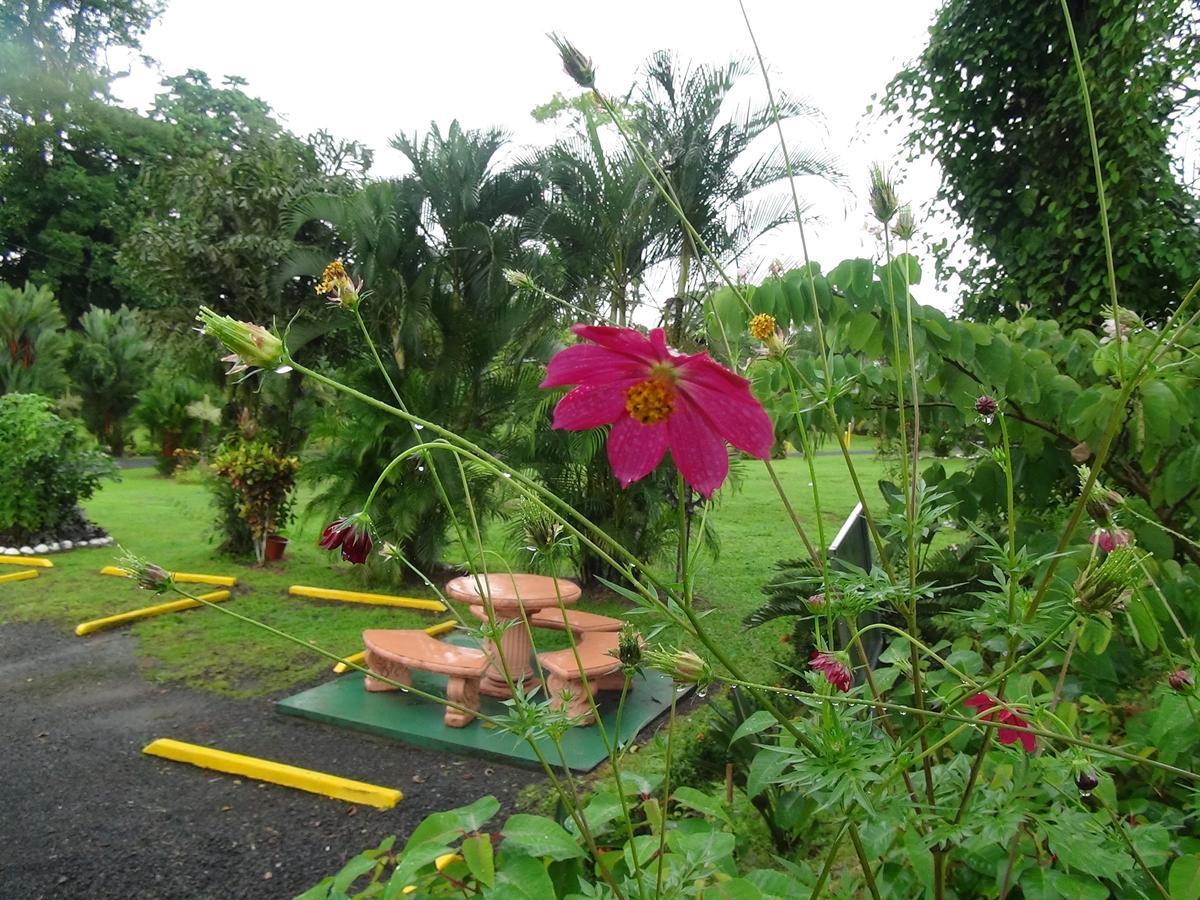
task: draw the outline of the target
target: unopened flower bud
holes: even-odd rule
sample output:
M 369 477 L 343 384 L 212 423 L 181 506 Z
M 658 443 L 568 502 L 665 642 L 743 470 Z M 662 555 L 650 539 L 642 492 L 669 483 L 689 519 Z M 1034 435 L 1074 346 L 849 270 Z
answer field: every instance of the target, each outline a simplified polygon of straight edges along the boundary
M 255 368 L 278 370 L 289 366 L 289 360 L 282 340 L 266 328 L 217 314 L 208 307 L 201 307 L 197 317 L 201 324 L 202 333 L 216 337 L 232 354 L 223 360 L 231 363 L 230 374 Z
M 589 89 L 593 89 L 595 84 L 595 71 L 591 60 L 583 55 L 573 44 L 555 34 L 551 34 L 550 38 L 559 51 L 564 69 L 569 76 L 580 86 Z
M 1076 778 L 1076 785 L 1082 795 L 1089 795 L 1099 784 L 1099 780 L 1095 773 L 1090 771 L 1086 771 L 1079 774 Z
M 894 185 L 887 173 L 880 164 L 872 164 L 870 171 L 870 177 L 869 198 L 872 211 L 876 219 L 882 224 L 887 224 L 896 214 L 899 207 L 899 203 Z
M 899 208 L 895 223 L 892 228 L 893 234 L 900 239 L 904 241 L 911 241 L 915 233 L 915 220 L 910 206 L 907 203 Z
M 532 278 L 527 274 L 519 270 L 507 269 L 503 269 L 503 278 L 513 287 L 524 290 L 530 290 L 534 288 L 535 284 Z
M 994 398 L 989 395 L 982 395 L 976 401 L 974 407 L 976 412 L 988 423 L 990 423 L 998 411 L 998 403 Z
M 716 678 L 709 663 L 692 651 L 687 651 L 676 648 L 657 648 L 645 651 L 644 658 L 650 667 L 667 675 L 678 684 L 693 684 L 703 691 Z
M 119 561 L 119 567 L 125 572 L 126 576 L 134 580 L 139 588 L 152 591 L 156 593 L 164 593 L 172 587 L 173 579 L 170 572 L 159 566 L 127 552 Z
M 1181 692 L 1189 690 L 1194 686 L 1194 679 L 1189 669 L 1181 668 L 1171 673 L 1168 677 L 1168 684 L 1173 690 Z
M 1136 550 L 1129 546 L 1115 547 L 1098 566 L 1091 566 L 1082 573 L 1075 585 L 1074 605 L 1079 612 L 1086 615 L 1105 615 L 1124 609 L 1131 592 L 1141 580 L 1140 558 Z
M 618 644 L 615 655 L 627 672 L 633 672 L 639 669 L 642 663 L 642 640 L 640 635 L 632 625 L 626 624 L 621 628 L 618 638 Z

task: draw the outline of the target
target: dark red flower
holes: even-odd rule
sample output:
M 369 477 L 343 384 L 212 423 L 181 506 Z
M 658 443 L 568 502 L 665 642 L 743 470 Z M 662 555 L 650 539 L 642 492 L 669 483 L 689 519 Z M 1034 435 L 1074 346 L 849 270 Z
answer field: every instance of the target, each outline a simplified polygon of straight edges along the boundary
M 989 419 L 995 415 L 998 409 L 997 401 L 989 395 L 982 395 L 975 401 L 975 411 L 986 419 Z
M 1089 536 L 1088 541 L 1096 546 L 1105 554 L 1111 553 L 1117 548 L 1129 544 L 1132 540 L 1132 533 L 1122 528 L 1100 528 L 1092 532 Z
M 833 654 L 825 652 L 813 651 L 809 662 L 810 668 L 821 672 L 828 683 L 842 692 L 848 692 L 852 685 L 852 674 L 849 668 L 843 661 Z
M 1171 673 L 1168 677 L 1168 682 L 1171 688 L 1177 691 L 1182 691 L 1192 687 L 1194 684 L 1194 678 L 1189 670 L 1181 668 Z
M 967 699 L 963 705 L 977 709 L 980 717 L 987 721 L 997 721 L 1001 726 L 998 730 L 998 738 L 1001 744 L 1009 745 L 1019 741 L 1027 752 L 1032 752 L 1036 745 L 1035 737 L 1031 733 L 1002 727 L 1006 725 L 1021 728 L 1029 727 L 1029 723 L 1011 710 L 1000 707 L 999 702 L 989 694 L 980 692 Z
M 1076 784 L 1081 793 L 1085 794 L 1090 794 L 1099 784 L 1099 780 L 1095 773 L 1089 771 L 1080 773 L 1076 779 Z
M 343 560 L 356 564 L 364 564 L 370 553 L 373 545 L 369 530 L 371 520 L 361 513 L 357 515 L 336 519 L 324 529 L 319 544 L 322 549 L 333 550 L 340 548 Z

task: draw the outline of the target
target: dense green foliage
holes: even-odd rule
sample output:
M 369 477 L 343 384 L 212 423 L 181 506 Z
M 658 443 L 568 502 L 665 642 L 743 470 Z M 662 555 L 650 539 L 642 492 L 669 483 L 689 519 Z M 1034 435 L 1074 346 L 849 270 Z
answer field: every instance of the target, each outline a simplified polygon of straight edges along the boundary
M 104 477 L 113 474 L 111 462 L 82 427 L 56 416 L 48 399 L 34 395 L 10 393 L 0 397 L 0 445 L 6 449 L 0 456 L 0 530 L 19 538 L 26 533 L 53 529 L 76 513 L 79 502 L 91 497 Z
M 137 394 L 146 383 L 151 364 L 150 351 L 151 345 L 136 313 L 124 307 L 111 311 L 92 307 L 80 317 L 78 331 L 74 333 L 74 351 L 70 364 L 72 381 L 82 400 L 81 415 L 90 430 L 100 438 L 115 456 L 123 455 L 125 448 L 125 421 L 137 402 Z
M 1007 5 L 1002 17 L 988 0 L 948 0 L 939 12 L 923 55 L 891 83 L 885 105 L 914 126 L 907 141 L 912 152 L 935 158 L 945 177 L 938 197 L 951 224 L 966 234 L 964 248 L 943 247 L 942 267 L 963 280 L 963 312 L 975 317 L 1017 316 L 1022 309 L 1058 320 L 1064 328 L 1094 324 L 1105 315 L 1108 299 L 1104 246 L 1098 239 L 1099 207 L 1079 86 L 1060 3 L 1026 0 Z M 1200 207 L 1173 160 L 1177 133 L 1194 101 L 1194 74 L 1200 64 L 1200 19 L 1192 0 L 1070 2 L 1094 108 L 1116 264 L 1117 283 L 1125 306 L 1152 322 L 1160 322 L 1200 272 Z
M 59 396 L 66 384 L 65 362 L 69 349 L 69 340 L 64 331 L 65 321 L 51 290 L 27 284 L 20 290 L 0 283 L 0 394 L 15 392 L 44 394 L 50 396 Z

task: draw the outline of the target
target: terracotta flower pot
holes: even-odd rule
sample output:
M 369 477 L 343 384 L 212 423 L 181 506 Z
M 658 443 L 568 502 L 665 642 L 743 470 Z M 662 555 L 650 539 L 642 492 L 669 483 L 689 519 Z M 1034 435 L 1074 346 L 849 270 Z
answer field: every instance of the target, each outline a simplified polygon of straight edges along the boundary
M 278 534 L 272 534 L 267 537 L 265 547 L 265 561 L 278 561 L 283 559 L 285 550 L 288 543 L 288 538 Z

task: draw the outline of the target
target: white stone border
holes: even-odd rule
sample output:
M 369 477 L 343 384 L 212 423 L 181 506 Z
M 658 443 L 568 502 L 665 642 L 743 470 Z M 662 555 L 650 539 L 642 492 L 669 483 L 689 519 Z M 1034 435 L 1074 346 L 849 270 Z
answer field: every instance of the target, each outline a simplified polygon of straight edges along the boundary
M 115 540 L 110 536 L 79 541 L 66 540 L 32 546 L 26 545 L 19 547 L 0 547 L 0 555 L 11 556 L 41 556 L 46 554 L 90 547 L 101 547 L 111 545 Z

